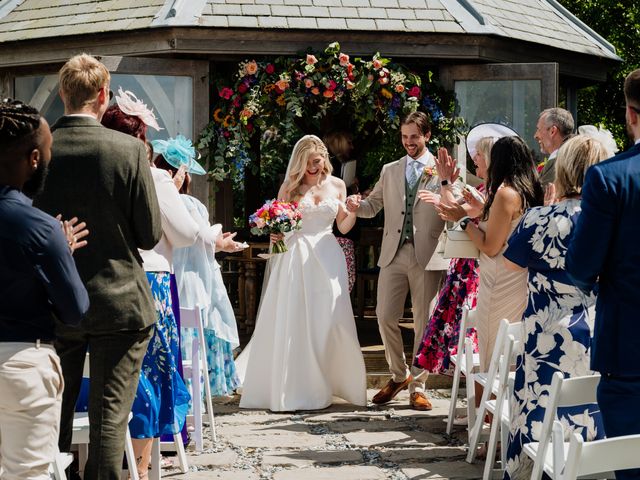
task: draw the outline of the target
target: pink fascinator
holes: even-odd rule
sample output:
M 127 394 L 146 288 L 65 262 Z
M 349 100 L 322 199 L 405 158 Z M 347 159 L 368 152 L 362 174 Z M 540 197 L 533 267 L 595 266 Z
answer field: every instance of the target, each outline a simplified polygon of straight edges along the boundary
M 158 131 L 163 130 L 159 126 L 155 115 L 151 109 L 150 109 L 130 91 L 123 91 L 120 86 L 118 89 L 118 95 L 115 96 L 116 101 L 121 111 L 126 114 L 140 118 L 140 120 L 148 126 L 153 128 Z

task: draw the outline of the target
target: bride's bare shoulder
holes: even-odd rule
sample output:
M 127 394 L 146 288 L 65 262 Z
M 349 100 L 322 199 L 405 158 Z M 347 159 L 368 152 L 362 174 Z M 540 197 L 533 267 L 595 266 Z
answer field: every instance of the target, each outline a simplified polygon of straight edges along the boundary
M 331 175 L 329 177 L 330 182 L 332 182 L 332 185 L 340 189 L 342 188 L 346 188 L 345 185 L 344 181 L 338 177 Z

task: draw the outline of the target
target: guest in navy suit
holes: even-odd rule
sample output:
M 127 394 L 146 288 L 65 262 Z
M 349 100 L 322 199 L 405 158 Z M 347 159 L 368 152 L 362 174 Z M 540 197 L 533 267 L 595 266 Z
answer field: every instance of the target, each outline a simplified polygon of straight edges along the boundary
M 640 284 L 640 250 L 637 243 L 640 236 L 640 68 L 629 74 L 624 84 L 627 129 L 635 144 L 632 148 L 590 168 L 587 172 L 583 188 L 582 209 L 574 237 L 567 254 L 566 268 L 577 286 L 585 291 L 595 290 L 598 294 L 594 337 L 591 352 L 591 368 L 603 374 L 598 389 L 598 398 L 607 437 L 640 434 L 640 363 L 637 356 L 640 349 L 640 310 L 638 306 L 638 288 Z M 640 469 L 616 472 L 616 479 L 640 479 Z

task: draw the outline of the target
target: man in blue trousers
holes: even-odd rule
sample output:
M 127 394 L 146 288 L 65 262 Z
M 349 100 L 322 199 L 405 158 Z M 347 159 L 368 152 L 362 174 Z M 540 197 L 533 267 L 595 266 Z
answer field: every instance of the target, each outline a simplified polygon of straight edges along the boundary
M 640 362 L 637 357 L 640 350 L 640 310 L 638 301 L 640 289 L 640 190 L 640 68 L 628 74 L 624 85 L 627 130 L 635 143 L 632 148 L 592 167 L 587 172 L 582 192 L 582 210 L 573 240 L 567 254 L 566 269 L 578 287 L 585 291 L 595 290 L 598 295 L 596 309 L 595 331 L 591 351 L 591 367 L 602 375 L 598 390 L 598 399 L 607 438 L 640 433 Z M 640 479 L 640 469 L 616 471 L 616 479 Z

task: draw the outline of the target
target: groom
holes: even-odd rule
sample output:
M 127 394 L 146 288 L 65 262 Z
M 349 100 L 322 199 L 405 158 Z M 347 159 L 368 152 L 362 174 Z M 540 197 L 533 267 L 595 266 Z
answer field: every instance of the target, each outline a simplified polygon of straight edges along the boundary
M 436 295 L 442 272 L 425 269 L 434 252 L 444 225 L 432 205 L 417 201 L 417 191 L 423 189 L 441 193 L 443 201 L 455 201 L 450 180 L 440 179 L 435 173 L 435 158 L 426 148 L 431 135 L 429 119 L 423 112 L 410 113 L 401 123 L 402 144 L 408 155 L 384 166 L 379 179 L 368 197 L 362 200 L 358 194 L 347 198 L 347 208 L 359 217 L 368 218 L 374 217 L 381 209 L 385 209 L 383 240 L 378 264 L 381 269 L 378 282 L 376 315 L 392 378 L 373 398 L 373 403 L 382 404 L 389 402 L 402 390 L 409 387 L 411 408 L 418 410 L 430 410 L 432 406 L 424 391 L 428 372 L 414 366 L 409 367 L 406 362 L 399 322 L 403 314 L 407 292 L 411 293 L 414 324 L 414 340 L 412 361 L 420 344 L 428 318 L 430 301 Z

